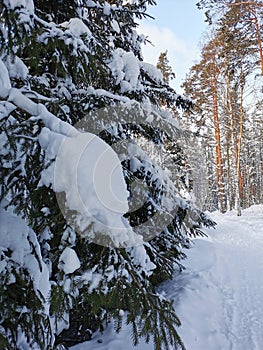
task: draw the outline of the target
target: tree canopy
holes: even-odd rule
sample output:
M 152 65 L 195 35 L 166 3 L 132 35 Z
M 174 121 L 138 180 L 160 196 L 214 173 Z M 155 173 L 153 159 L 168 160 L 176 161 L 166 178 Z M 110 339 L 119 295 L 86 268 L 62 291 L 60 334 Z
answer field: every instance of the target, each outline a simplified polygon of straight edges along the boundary
M 157 287 L 163 280 L 172 277 L 175 266 L 182 268 L 181 261 L 185 256 L 183 248 L 188 247 L 190 235 L 201 234 L 201 225 L 215 225 L 193 203 L 180 195 L 167 170 L 151 158 L 141 147 L 132 145 L 139 139 L 150 141 L 157 147 L 162 147 L 164 133 L 174 138 L 179 131 L 171 115 L 158 107 L 163 99 L 167 105 L 185 109 L 191 107 L 191 102 L 179 95 L 163 81 L 158 69 L 142 60 L 141 48 L 144 38 L 136 33 L 137 20 L 147 15 L 147 6 L 155 4 L 155 0 L 134 1 L 126 0 L 106 1 L 102 0 L 60 1 L 21 0 L 16 2 L 5 0 L 0 4 L 0 64 L 1 186 L 1 213 L 5 228 L 0 236 L 1 272 L 0 281 L 1 309 L 0 348 L 18 349 L 22 343 L 25 348 L 46 349 L 66 347 L 91 338 L 93 332 L 101 330 L 114 320 L 115 330 L 119 331 L 124 317 L 132 330 L 132 341 L 136 345 L 141 337 L 153 339 L 156 349 L 185 348 L 176 330 L 180 323 L 171 302 L 158 294 Z M 59 183 L 54 182 L 54 170 L 57 164 L 62 144 L 75 145 L 83 136 L 92 138 L 95 144 L 93 151 L 100 145 L 112 155 L 117 154 L 116 161 L 132 196 L 132 182 L 138 178 L 147 184 L 147 189 L 136 187 L 144 201 L 140 208 L 133 208 L 130 200 L 128 213 L 118 213 L 125 230 L 144 239 L 141 244 L 116 246 L 112 242 L 113 229 L 106 231 L 110 239 L 108 244 L 97 244 L 91 238 L 103 232 L 98 227 L 98 218 L 114 219 L 104 207 L 95 204 L 93 215 L 79 216 L 74 207 L 70 207 L 70 216 L 87 226 L 80 233 L 59 206 L 59 202 L 70 203 L 67 183 L 63 177 L 65 169 L 58 174 Z M 95 197 L 87 189 L 85 200 L 90 204 Z M 74 147 L 69 147 L 68 160 L 74 160 Z M 88 169 L 92 168 L 92 158 L 87 158 Z M 117 149 L 120 143 L 127 147 Z M 106 180 L 110 174 L 102 174 Z M 88 177 L 86 183 L 93 184 Z M 156 221 L 160 212 L 161 220 Z

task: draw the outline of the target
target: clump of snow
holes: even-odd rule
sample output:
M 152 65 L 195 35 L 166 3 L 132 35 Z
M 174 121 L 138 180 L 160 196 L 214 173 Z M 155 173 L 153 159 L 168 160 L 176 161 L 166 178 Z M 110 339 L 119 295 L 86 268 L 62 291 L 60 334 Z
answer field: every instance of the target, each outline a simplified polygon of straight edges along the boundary
M 12 10 L 16 9 L 17 8 L 22 8 L 20 7 L 27 9 L 29 13 L 33 14 L 34 12 L 34 4 L 33 0 L 5 0 L 3 1 L 6 7 Z
M 111 61 L 108 64 L 116 80 L 116 84 L 121 84 L 121 92 L 133 91 L 137 89 L 141 89 L 141 86 L 139 82 L 139 78 L 141 71 L 145 73 L 148 77 L 158 84 L 163 83 L 163 77 L 161 71 L 151 64 L 140 61 L 134 54 L 133 52 L 127 52 L 121 48 L 117 48 L 113 53 Z M 117 32 L 118 32 L 118 28 L 115 28 Z
M 84 24 L 82 20 L 78 18 L 71 18 L 69 22 L 65 22 L 62 26 L 67 28 L 75 37 L 88 36 L 92 36 L 91 32 L 88 27 Z
M 9 283 L 15 283 L 15 278 L 13 274 L 13 268 L 17 265 L 27 270 L 33 281 L 35 290 L 40 291 L 46 300 L 50 291 L 49 275 L 49 271 L 41 256 L 40 247 L 35 232 L 29 228 L 27 222 L 12 212 L 12 207 L 5 211 L 3 202 L 0 208 L 0 221 L 1 225 L 0 236 L 0 254 L 4 257 L 0 264 L 0 273 L 3 274 L 7 271 L 11 275 Z M 10 250 L 10 258 L 6 258 L 9 256 L 4 253 Z
M 89 284 L 89 287 L 88 292 L 91 293 L 96 289 L 97 289 L 102 279 L 102 274 L 95 272 L 94 271 L 96 267 L 91 270 L 87 271 L 83 274 L 82 274 L 81 278 L 84 284 Z
M 140 64 L 142 71 L 143 71 L 154 81 L 159 84 L 162 83 L 163 83 L 163 76 L 160 70 L 152 64 L 144 62 L 141 62 Z
M 8 154 L 8 151 L 4 146 L 8 143 L 8 139 L 5 133 L 6 132 L 1 132 L 0 135 L 0 156 L 3 156 Z M 0 105 L 0 121 L 1 119 L 1 103 Z
M 75 219 L 76 229 L 83 235 L 87 235 L 91 239 L 96 239 L 92 230 L 105 235 L 112 240 L 113 244 L 117 246 L 124 245 L 142 244 L 142 237 L 134 233 L 128 222 L 123 216 L 128 210 L 128 199 L 129 193 L 126 188 L 126 184 L 123 176 L 121 163 L 113 149 L 102 140 L 94 134 L 77 132 L 78 133 L 70 137 L 53 132 L 46 128 L 44 128 L 41 133 L 39 139 L 41 146 L 46 152 L 49 159 L 56 159 L 54 163 L 42 173 L 41 183 L 46 185 L 51 184 L 56 192 L 64 192 L 66 196 L 66 202 L 59 202 L 65 214 L 68 209 L 77 212 Z M 94 227 L 90 231 L 90 225 Z
M 18 9 L 17 14 L 18 12 L 18 23 L 22 24 L 26 30 L 33 26 L 34 16 L 34 4 L 33 0 L 4 0 L 3 2 L 7 8 L 11 11 L 16 11 L 16 9 Z
M 90 48 L 88 44 L 92 38 L 92 34 L 88 27 L 84 23 L 81 19 L 77 18 L 71 18 L 68 22 L 64 22 L 58 25 L 52 22 L 48 23 L 48 29 L 38 36 L 38 41 L 46 45 L 50 39 L 56 38 L 61 41 L 67 46 L 72 46 L 70 52 L 71 56 L 77 56 L 81 53 L 83 54 L 86 60 L 89 60 L 86 54 L 90 52 Z M 59 60 L 59 56 L 57 53 L 57 57 Z
M 118 84 L 122 83 L 121 82 L 124 78 L 125 74 L 123 70 L 124 69 L 124 65 L 121 54 L 118 54 L 123 52 L 123 50 L 121 49 L 117 49 L 114 53 L 111 61 L 109 64 L 109 66 L 116 80 L 117 85 Z
M 126 53 L 121 57 L 123 58 L 124 66 L 125 80 L 130 84 L 130 88 L 133 89 L 134 89 L 137 87 L 138 79 L 140 73 L 139 62 L 134 53 L 130 52 Z
M 80 262 L 78 257 L 76 253 L 72 248 L 66 247 L 63 251 L 59 259 L 59 266 L 62 271 L 66 274 L 72 273 L 81 267 Z
M 6 101 L 0 101 L 0 120 L 5 117 L 6 117 L 15 110 L 16 107 L 13 104 Z M 0 151 L 1 153 L 3 150 Z
M 105 15 L 109 16 L 111 12 L 111 7 L 109 3 L 105 1 L 104 7 L 103 10 L 104 15 Z
M 138 59 L 133 52 L 127 52 L 120 48 L 119 48 L 114 51 L 113 56 L 111 60 L 108 64 L 116 80 L 116 83 L 121 85 L 121 91 L 123 92 L 132 91 L 136 89 L 140 88 L 139 81 L 138 81 L 140 73 L 140 64 Z
M 120 33 L 120 29 L 119 25 L 117 21 L 113 19 L 111 22 L 111 26 L 115 32 L 119 34 Z
M 125 314 L 125 313 L 121 308 L 119 311 L 119 316 L 123 317 Z
M 130 254 L 133 260 L 134 265 L 136 266 L 140 266 L 142 271 L 143 271 L 149 276 L 151 275 L 156 266 L 149 258 L 144 245 L 139 246 L 134 247 L 130 250 Z
M 58 153 L 62 143 L 65 139 L 65 135 L 51 132 L 48 128 L 44 127 L 41 131 L 41 132 L 38 139 L 41 146 L 44 150 L 48 150 L 48 155 L 50 159 L 55 159 Z
M 0 90 L 4 88 L 6 89 L 10 89 L 11 88 L 11 84 L 8 70 L 3 61 L 0 58 Z
M 137 5 L 138 4 L 138 0 L 123 0 L 122 5 L 123 3 L 123 6 L 130 4 L 128 5 Z
M 25 79 L 27 76 L 29 72 L 28 68 L 20 58 L 16 56 L 13 58 L 12 59 L 9 55 L 5 61 L 5 64 L 8 70 L 10 78 L 23 79 Z

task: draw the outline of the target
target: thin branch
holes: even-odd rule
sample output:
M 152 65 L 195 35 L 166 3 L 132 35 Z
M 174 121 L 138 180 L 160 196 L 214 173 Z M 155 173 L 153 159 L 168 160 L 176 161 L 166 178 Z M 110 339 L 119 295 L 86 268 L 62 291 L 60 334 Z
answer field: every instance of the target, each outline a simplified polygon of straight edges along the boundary
M 263 7 L 263 6 L 262 2 L 261 4 L 256 2 L 251 1 L 247 2 L 246 1 L 242 1 L 238 3 L 226 4 L 225 5 L 233 7 L 232 6 L 250 5 L 253 5 L 259 7 Z

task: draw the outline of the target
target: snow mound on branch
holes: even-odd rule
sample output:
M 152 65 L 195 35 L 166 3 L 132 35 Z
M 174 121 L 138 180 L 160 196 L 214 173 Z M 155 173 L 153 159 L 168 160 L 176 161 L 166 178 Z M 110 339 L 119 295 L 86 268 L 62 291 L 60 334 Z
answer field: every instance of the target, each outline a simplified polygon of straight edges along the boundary
M 114 31 L 119 34 L 120 32 L 120 28 L 118 22 L 116 20 L 112 20 L 111 22 L 111 26 Z
M 145 73 L 151 79 L 156 83 L 159 84 L 163 83 L 163 77 L 161 71 L 151 64 L 140 61 L 134 54 L 133 52 L 127 52 L 121 48 L 117 48 L 114 52 L 112 57 L 108 65 L 112 72 L 112 73 L 116 80 L 116 84 L 120 84 L 122 92 L 128 92 L 142 89 L 140 81 L 140 77 L 141 71 Z
M 80 268 L 80 262 L 78 257 L 75 251 L 72 249 L 68 247 L 66 247 L 62 253 L 60 257 L 59 262 L 60 269 L 64 271 L 65 274 L 73 273 L 76 270 Z
M 141 268 L 141 272 L 144 273 L 142 272 L 146 273 L 147 277 L 148 275 L 149 277 L 156 268 L 156 265 L 152 262 L 150 260 L 148 255 L 147 254 L 145 247 L 146 246 L 140 246 L 134 247 L 130 252 L 130 254 L 135 266 L 140 266 Z
M 34 102 L 24 95 L 17 89 L 11 87 L 8 70 L 1 59 L 0 62 L 0 96 L 8 99 L 10 103 L 23 109 L 32 115 L 42 119 L 46 126 L 42 131 L 39 137 L 40 146 L 46 151 L 46 160 L 52 164 L 43 171 L 39 185 L 47 186 L 51 185 L 56 192 L 65 192 L 66 200 L 63 205 L 65 209 L 79 212 L 75 217 L 76 229 L 80 230 L 82 234 L 87 234 L 94 242 L 95 232 L 108 237 L 114 246 L 135 246 L 143 243 L 143 238 L 132 230 L 127 219 L 123 216 L 128 210 L 128 199 L 129 193 L 126 188 L 121 163 L 113 149 L 97 136 L 90 133 L 82 133 L 68 123 L 62 121 L 47 111 L 45 106 Z M 7 114 L 7 106 L 3 106 L 3 115 Z
M 47 185 L 51 184 L 55 192 L 60 193 L 65 193 L 65 201 L 59 204 L 65 207 L 60 209 L 66 214 L 66 219 L 71 219 L 67 216 L 68 209 L 77 213 L 74 218 L 75 227 L 81 235 L 88 236 L 92 240 L 96 239 L 95 232 L 108 237 L 114 246 L 128 246 L 142 244 L 142 237 L 134 233 L 128 222 L 123 216 L 128 210 L 128 200 L 129 192 L 127 191 L 120 161 L 113 149 L 97 136 L 93 134 L 77 132 L 71 137 L 62 135 L 44 128 L 41 133 L 39 139 L 40 145 L 46 152 L 49 159 L 55 159 L 51 166 L 42 173 L 42 177 L 40 185 Z
M 0 60 L 0 89 L 2 88 L 9 89 L 11 88 L 11 84 L 8 71 L 7 68 L 1 59 Z
M 0 256 L 2 256 L 0 263 L 0 274 L 10 273 L 9 284 L 14 283 L 16 278 L 13 273 L 15 268 L 22 267 L 27 270 L 33 281 L 35 291 L 39 290 L 46 300 L 47 300 L 50 291 L 49 274 L 48 267 L 44 263 L 42 258 L 39 244 L 35 232 L 31 229 L 29 227 L 26 221 L 14 214 L 11 207 L 6 211 L 2 203 L 0 210 L 0 223 L 1 227 L 0 234 Z M 8 259 L 9 254 L 5 255 L 5 251 L 10 253 L 10 258 Z
M 10 78 L 23 79 L 25 79 L 27 76 L 29 72 L 28 68 L 26 66 L 20 58 L 16 56 L 12 59 L 11 58 L 9 55 L 5 63 L 9 73 Z
M 29 26 L 33 27 L 34 15 L 34 4 L 33 0 L 4 0 L 3 2 L 6 7 L 11 11 L 16 11 L 18 15 L 18 23 L 23 24 L 25 29 L 28 30 Z
M 69 22 L 65 22 L 61 25 L 64 27 L 68 29 L 75 37 L 88 36 L 88 37 L 92 36 L 91 32 L 88 27 L 84 24 L 82 20 L 78 18 L 71 18 Z
M 34 13 L 34 4 L 33 0 L 4 0 L 4 2 L 5 6 L 11 10 L 13 10 L 17 8 L 22 8 L 20 7 L 27 9 L 28 12 L 32 14 Z
M 138 4 L 138 0 L 123 0 L 123 6 L 127 5 L 130 4 L 128 5 L 133 5 Z
M 119 48 L 114 51 L 113 56 L 111 62 L 109 62 L 109 66 L 116 80 L 116 83 L 121 85 L 121 91 L 123 92 L 132 91 L 138 88 L 138 81 L 140 73 L 140 67 L 138 58 L 131 52 L 127 52 L 120 48 Z
M 141 62 L 141 67 L 144 72 L 153 80 L 157 83 L 163 83 L 163 76 L 160 70 L 153 65 L 149 63 L 143 62 Z

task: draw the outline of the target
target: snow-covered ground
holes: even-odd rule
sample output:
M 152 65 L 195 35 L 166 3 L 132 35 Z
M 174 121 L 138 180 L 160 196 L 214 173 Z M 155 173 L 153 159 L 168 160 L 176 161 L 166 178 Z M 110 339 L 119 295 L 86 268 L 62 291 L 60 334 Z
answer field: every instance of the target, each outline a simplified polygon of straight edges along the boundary
M 252 207 L 244 211 L 242 217 L 237 217 L 233 211 L 226 214 L 212 213 L 212 217 L 218 224 L 216 229 L 206 229 L 208 237 L 194 240 L 192 249 L 188 251 L 188 258 L 185 263 L 186 270 L 171 281 L 165 282 L 161 288 L 165 293 L 167 297 L 171 297 L 174 301 L 175 309 L 182 322 L 182 326 L 178 330 L 188 350 L 263 350 L 263 205 Z M 103 335 L 97 334 L 92 341 L 74 346 L 70 350 L 154 350 L 153 344 L 140 343 L 138 347 L 134 348 L 131 343 L 130 330 L 126 326 L 117 336 L 110 327 Z

